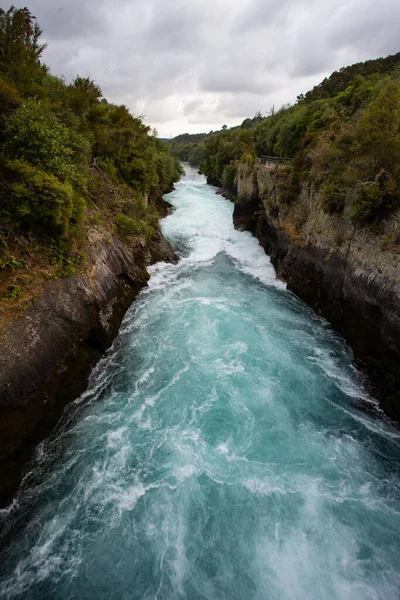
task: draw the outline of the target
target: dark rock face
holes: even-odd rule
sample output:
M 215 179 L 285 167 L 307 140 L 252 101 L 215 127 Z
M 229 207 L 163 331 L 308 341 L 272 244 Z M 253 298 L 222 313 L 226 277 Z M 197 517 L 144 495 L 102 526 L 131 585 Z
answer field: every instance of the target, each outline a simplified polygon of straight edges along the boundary
M 237 188 L 233 186 L 232 187 L 224 186 L 223 187 L 219 187 L 219 188 L 216 193 L 219 195 L 221 195 L 225 198 L 229 200 L 234 201 L 235 198 L 237 194 Z
M 24 315 L 9 325 L 0 337 L 0 505 L 9 501 L 20 480 L 22 466 L 30 455 L 33 446 L 52 429 L 66 403 L 85 390 L 90 370 L 115 338 L 124 314 L 142 287 L 146 285 L 148 278 L 146 266 L 158 261 L 174 262 L 176 258 L 171 247 L 160 231 L 151 243 L 129 248 L 116 238 L 106 239 L 94 232 L 91 239 L 92 267 L 89 273 L 56 280 L 48 284 L 39 300 L 30 307 Z
M 233 218 L 236 227 L 249 230 L 257 237 L 271 259 L 278 276 L 287 282 L 289 288 L 317 312 L 331 322 L 336 331 L 342 334 L 352 347 L 355 358 L 370 383 L 372 393 L 377 397 L 384 412 L 396 421 L 400 421 L 400 303 L 389 278 L 371 271 L 364 264 L 349 260 L 346 252 L 337 248 L 322 248 L 315 245 L 301 243 L 291 237 L 287 231 L 277 229 L 267 218 L 260 199 L 243 200 L 235 204 Z

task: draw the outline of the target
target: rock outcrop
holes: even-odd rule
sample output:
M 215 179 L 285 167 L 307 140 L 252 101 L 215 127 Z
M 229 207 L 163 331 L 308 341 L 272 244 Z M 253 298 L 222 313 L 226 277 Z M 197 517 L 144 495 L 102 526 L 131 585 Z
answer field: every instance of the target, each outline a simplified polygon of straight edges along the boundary
M 393 214 L 382 223 L 378 233 L 371 228 L 356 226 L 345 212 L 340 215 L 329 215 L 322 210 L 318 191 L 310 184 L 305 184 L 295 199 L 285 196 L 284 169 L 269 170 L 257 165 L 253 167 L 238 165 L 238 198 L 235 204 L 234 215 L 235 225 L 252 231 L 270 256 L 278 276 L 287 282 L 289 288 L 329 321 L 338 332 L 342 334 L 353 348 L 355 358 L 366 374 L 383 410 L 394 419 L 400 422 L 400 249 L 398 245 L 400 226 L 400 214 Z
M 47 433 L 55 423 L 66 403 L 77 396 L 85 389 L 91 368 L 112 342 L 118 331 L 122 318 L 135 297 L 148 280 L 147 266 L 158 261 L 175 261 L 174 251 L 159 230 L 151 242 L 140 241 L 130 247 L 103 230 L 94 228 L 90 231 L 88 266 L 85 273 L 51 281 L 46 285 L 40 298 L 19 318 L 11 322 L 0 335 L 0 501 L 7 502 L 19 483 L 22 467 L 29 456 L 33 445 Z

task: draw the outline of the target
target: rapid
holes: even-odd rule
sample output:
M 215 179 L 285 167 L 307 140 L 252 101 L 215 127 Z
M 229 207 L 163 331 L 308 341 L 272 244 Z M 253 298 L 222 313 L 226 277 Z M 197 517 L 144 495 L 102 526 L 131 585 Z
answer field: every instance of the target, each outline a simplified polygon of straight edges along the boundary
M 162 221 L 163 232 L 181 255 L 177 265 L 159 263 L 151 267 L 151 281 L 128 311 L 115 343 L 93 371 L 87 391 L 67 407 L 54 433 L 39 446 L 14 503 L 1 512 L 0 597 L 5 599 L 44 600 L 218 599 L 241 600 L 399 599 L 400 582 L 400 431 L 378 414 L 352 362 L 351 350 L 328 326 L 279 282 L 267 256 L 250 233 L 233 230 L 231 204 L 193 170 L 187 167 L 187 173 L 167 198 L 176 210 Z

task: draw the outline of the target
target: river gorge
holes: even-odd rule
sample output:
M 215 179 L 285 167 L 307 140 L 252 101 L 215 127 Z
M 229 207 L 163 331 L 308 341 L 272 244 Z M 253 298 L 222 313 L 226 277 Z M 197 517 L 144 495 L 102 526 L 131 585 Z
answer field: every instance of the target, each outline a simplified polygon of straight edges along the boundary
M 93 370 L 87 390 L 67 407 L 54 432 L 38 446 L 32 463 L 12 504 L 2 511 L 0 597 L 31 600 L 184 598 L 235 599 L 397 599 L 400 581 L 400 432 L 381 412 L 364 387 L 362 376 L 353 364 L 351 349 L 328 325 L 279 281 L 266 253 L 250 233 L 233 229 L 233 205 L 215 192 L 196 171 L 187 167 L 187 173 L 166 198 L 176 209 L 162 221 L 162 231 L 180 256 L 177 265 L 161 261 L 149 268 L 150 282 L 129 309 L 114 344 Z

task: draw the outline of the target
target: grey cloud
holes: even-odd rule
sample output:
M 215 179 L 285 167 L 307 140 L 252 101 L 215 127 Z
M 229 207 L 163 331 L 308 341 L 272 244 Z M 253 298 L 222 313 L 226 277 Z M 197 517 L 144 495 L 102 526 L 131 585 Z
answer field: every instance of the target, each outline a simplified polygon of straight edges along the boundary
M 294 50 L 292 54 L 295 58 L 288 69 L 288 73 L 293 77 L 327 73 L 352 63 L 396 52 L 400 50 L 397 33 L 400 16 L 400 5 L 390 0 L 386 0 L 382 3 L 366 3 L 362 0 L 353 0 L 344 5 L 338 4 L 331 9 L 329 16 L 323 6 L 319 5 L 314 17 L 314 22 L 310 19 L 294 31 L 293 36 Z M 316 27 L 316 23 L 324 23 L 323 27 Z
M 347 6 L 345 11 L 337 15 L 332 24 L 332 28 L 328 35 L 330 45 L 336 48 L 352 48 L 360 53 L 362 61 L 367 51 L 369 58 L 374 58 L 381 53 L 387 54 L 399 52 L 400 48 L 399 37 L 400 3 L 384 0 L 384 2 L 367 4 L 359 1 Z
M 269 108 L 269 107 L 262 98 L 244 92 L 240 94 L 227 94 L 223 97 L 220 100 L 217 107 L 217 112 L 226 116 L 229 120 L 233 119 L 240 123 L 245 117 L 253 117 L 256 112 L 260 111 L 265 114 Z
M 383 0 L 379 3 L 369 0 L 280 0 L 112 0 L 54 0 L 31 0 L 29 6 L 44 31 L 43 38 L 50 43 L 43 57 L 55 74 L 64 74 L 68 80 L 79 74 L 96 80 L 110 101 L 124 103 L 136 114 L 145 114 L 150 123 L 158 127 L 161 136 L 184 131 L 208 130 L 224 123 L 230 125 L 240 122 L 258 110 L 266 111 L 272 106 L 294 101 L 298 93 L 306 91 L 334 70 L 351 63 L 399 51 L 398 26 L 400 19 L 400 3 L 396 0 Z
M 234 33 L 243 33 L 273 26 L 286 26 L 293 4 L 293 0 L 282 0 L 278 2 L 275 0 L 252 0 L 243 10 L 235 22 L 234 29 Z
M 185 1 L 180 0 L 179 2 L 175 2 L 172 6 L 168 3 L 160 4 L 156 10 L 154 4 L 153 20 L 145 34 L 152 42 L 153 47 L 164 50 L 176 53 L 180 51 L 195 51 L 201 41 L 203 28 L 207 22 L 206 14 L 200 9 L 200 5 L 192 5 Z
M 262 95 L 267 93 L 272 90 L 272 86 L 270 86 L 255 77 L 251 77 L 252 73 L 247 73 L 240 69 L 226 69 L 222 68 L 205 74 L 200 81 L 202 90 L 209 92 L 225 93 L 226 92 L 234 92 L 238 93 L 247 91 L 256 95 Z
M 203 104 L 203 101 L 200 99 L 195 99 L 185 103 L 183 111 L 184 116 L 190 116 L 194 111 L 199 109 Z
M 104 19 L 101 8 L 96 8 L 90 0 L 69 0 L 68 4 L 49 0 L 28 3 L 35 16 L 39 17 L 39 23 L 44 33 L 45 38 L 51 40 L 68 40 L 95 34 L 100 35 L 105 33 L 107 29 L 107 20 Z

